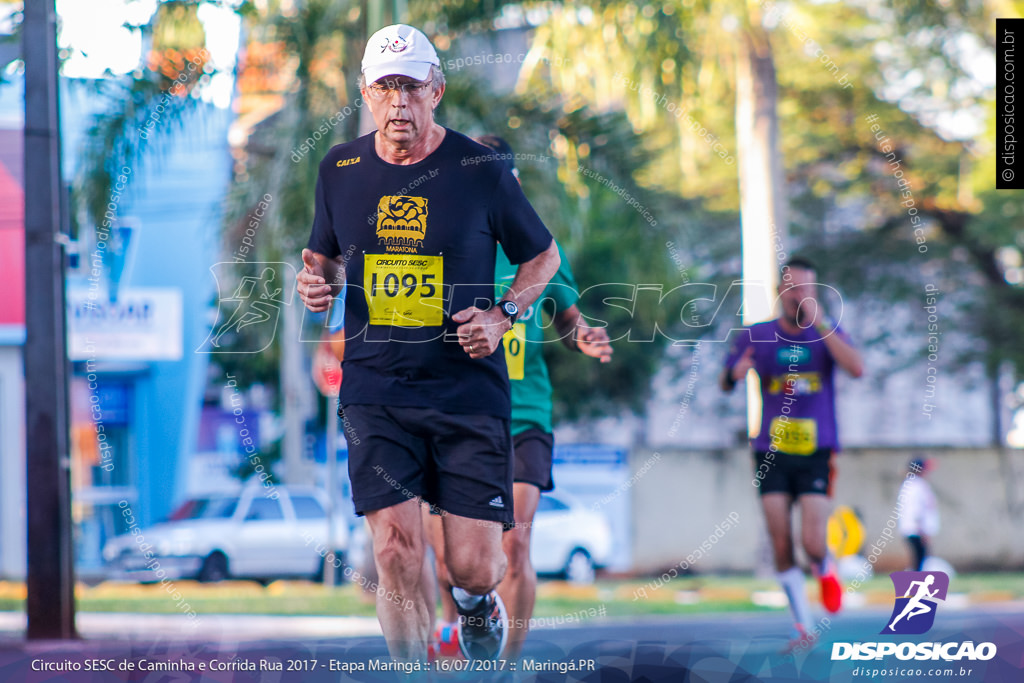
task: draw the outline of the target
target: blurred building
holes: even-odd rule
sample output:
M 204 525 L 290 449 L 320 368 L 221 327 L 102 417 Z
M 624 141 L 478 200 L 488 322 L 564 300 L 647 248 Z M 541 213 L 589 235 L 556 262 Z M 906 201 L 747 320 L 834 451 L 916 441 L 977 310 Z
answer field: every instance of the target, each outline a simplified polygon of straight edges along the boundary
M 24 371 L 22 350 L 25 340 L 24 202 L 23 197 L 23 138 L 21 129 L 0 129 L 0 291 L 5 293 L 0 299 L 0 576 L 23 576 L 25 564 L 25 456 Z
M 127 529 L 118 503 L 126 501 L 143 527 L 167 515 L 182 492 L 188 458 L 195 451 L 208 355 L 194 353 L 209 332 L 208 311 L 216 292 L 210 270 L 217 260 L 222 204 L 231 174 L 227 135 L 232 113 L 207 104 L 197 104 L 189 119 L 160 131 L 161 141 L 125 174 L 131 179 L 118 198 L 117 219 L 106 233 L 86 227 L 70 246 L 66 289 L 69 357 L 73 364 L 70 384 L 72 481 L 76 563 L 83 575 L 100 568 L 102 543 Z M 22 187 L 22 130 L 0 130 L 0 285 L 7 294 L 0 303 L 0 516 L 0 576 L 22 577 L 25 565 L 24 392 L 24 225 Z M 64 177 L 74 176 L 81 137 L 96 107 L 86 87 L 65 82 L 62 88 Z
M 73 511 L 77 528 L 76 558 L 81 571 L 100 566 L 102 543 L 127 529 L 118 503 L 127 501 L 142 527 L 166 517 L 182 491 L 188 462 L 196 447 L 208 355 L 194 353 L 209 333 L 208 311 L 216 293 L 210 269 L 217 263 L 222 204 L 229 184 L 231 160 L 226 146 L 230 112 L 203 104 L 178 126 L 168 126 L 158 152 L 147 155 L 131 175 L 131 191 L 120 200 L 118 222 L 104 246 L 101 232 L 86 231 L 79 245 L 78 266 L 68 278 L 68 353 L 75 366 L 70 391 L 72 402 Z M 114 253 L 99 279 L 94 269 L 104 248 Z

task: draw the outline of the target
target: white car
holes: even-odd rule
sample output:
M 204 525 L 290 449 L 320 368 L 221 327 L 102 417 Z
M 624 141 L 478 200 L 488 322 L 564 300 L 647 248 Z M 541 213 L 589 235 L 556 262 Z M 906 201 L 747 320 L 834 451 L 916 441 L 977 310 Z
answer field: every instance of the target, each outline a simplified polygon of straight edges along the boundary
M 328 526 L 326 498 L 322 491 L 311 487 L 279 486 L 268 488 L 258 485 L 247 485 L 240 493 L 213 494 L 186 500 L 165 522 L 116 537 L 106 544 L 102 554 L 111 569 L 111 578 L 144 582 L 160 581 L 164 577 L 212 582 L 230 578 L 247 578 L 265 582 L 277 578 L 296 577 L 322 579 L 325 556 L 334 569 L 337 583 L 343 575 L 348 536 L 347 524 L 340 515 L 335 515 L 332 543 L 327 544 Z
M 531 561 L 538 574 L 563 576 L 573 583 L 593 583 L 597 569 L 607 565 L 612 545 L 612 536 L 609 524 L 604 515 L 589 509 L 565 494 L 541 494 L 533 525 L 531 544 Z

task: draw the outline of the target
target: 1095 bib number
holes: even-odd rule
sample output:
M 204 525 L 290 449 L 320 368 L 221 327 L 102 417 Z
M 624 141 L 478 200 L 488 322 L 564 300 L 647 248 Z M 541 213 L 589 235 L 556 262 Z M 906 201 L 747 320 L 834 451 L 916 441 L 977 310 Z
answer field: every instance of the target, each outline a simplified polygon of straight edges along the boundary
M 437 290 L 432 281 L 436 278 L 433 274 L 423 273 L 420 280 L 415 273 L 403 273 L 400 279 L 398 274 L 392 272 L 385 275 L 382 282 L 378 284 L 378 273 L 373 273 L 371 279 L 371 293 L 377 293 L 381 291 L 387 296 L 396 297 L 403 295 L 408 298 L 414 294 L 418 288 L 422 288 L 421 296 L 425 298 L 432 298 Z
M 364 290 L 368 307 L 370 324 L 409 327 L 440 326 L 443 322 L 443 256 L 401 256 L 366 254 L 364 258 Z

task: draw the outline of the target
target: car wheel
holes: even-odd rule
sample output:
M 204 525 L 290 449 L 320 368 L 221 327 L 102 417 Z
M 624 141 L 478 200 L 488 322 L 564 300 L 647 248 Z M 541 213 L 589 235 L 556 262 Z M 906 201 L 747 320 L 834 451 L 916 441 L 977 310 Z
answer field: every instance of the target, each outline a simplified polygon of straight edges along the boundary
M 229 578 L 228 563 L 226 556 L 221 551 L 215 551 L 208 556 L 204 561 L 198 577 L 199 581 L 207 583 L 222 581 Z
M 596 569 L 590 556 L 585 549 L 577 548 L 571 552 L 565 566 L 564 572 L 568 581 L 575 584 L 590 584 L 594 582 L 596 574 Z

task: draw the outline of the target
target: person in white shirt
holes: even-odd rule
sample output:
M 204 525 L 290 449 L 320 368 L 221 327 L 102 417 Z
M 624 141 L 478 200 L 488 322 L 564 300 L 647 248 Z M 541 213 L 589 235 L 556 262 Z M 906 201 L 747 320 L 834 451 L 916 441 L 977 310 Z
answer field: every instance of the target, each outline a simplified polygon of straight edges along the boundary
M 902 505 L 899 520 L 899 530 L 907 539 L 913 556 L 912 569 L 916 571 L 922 571 L 925 560 L 928 556 L 928 547 L 931 540 L 939 531 L 940 519 L 936 497 L 925 477 L 936 465 L 934 458 L 916 457 L 909 464 L 907 477 L 902 485 L 898 498 Z

